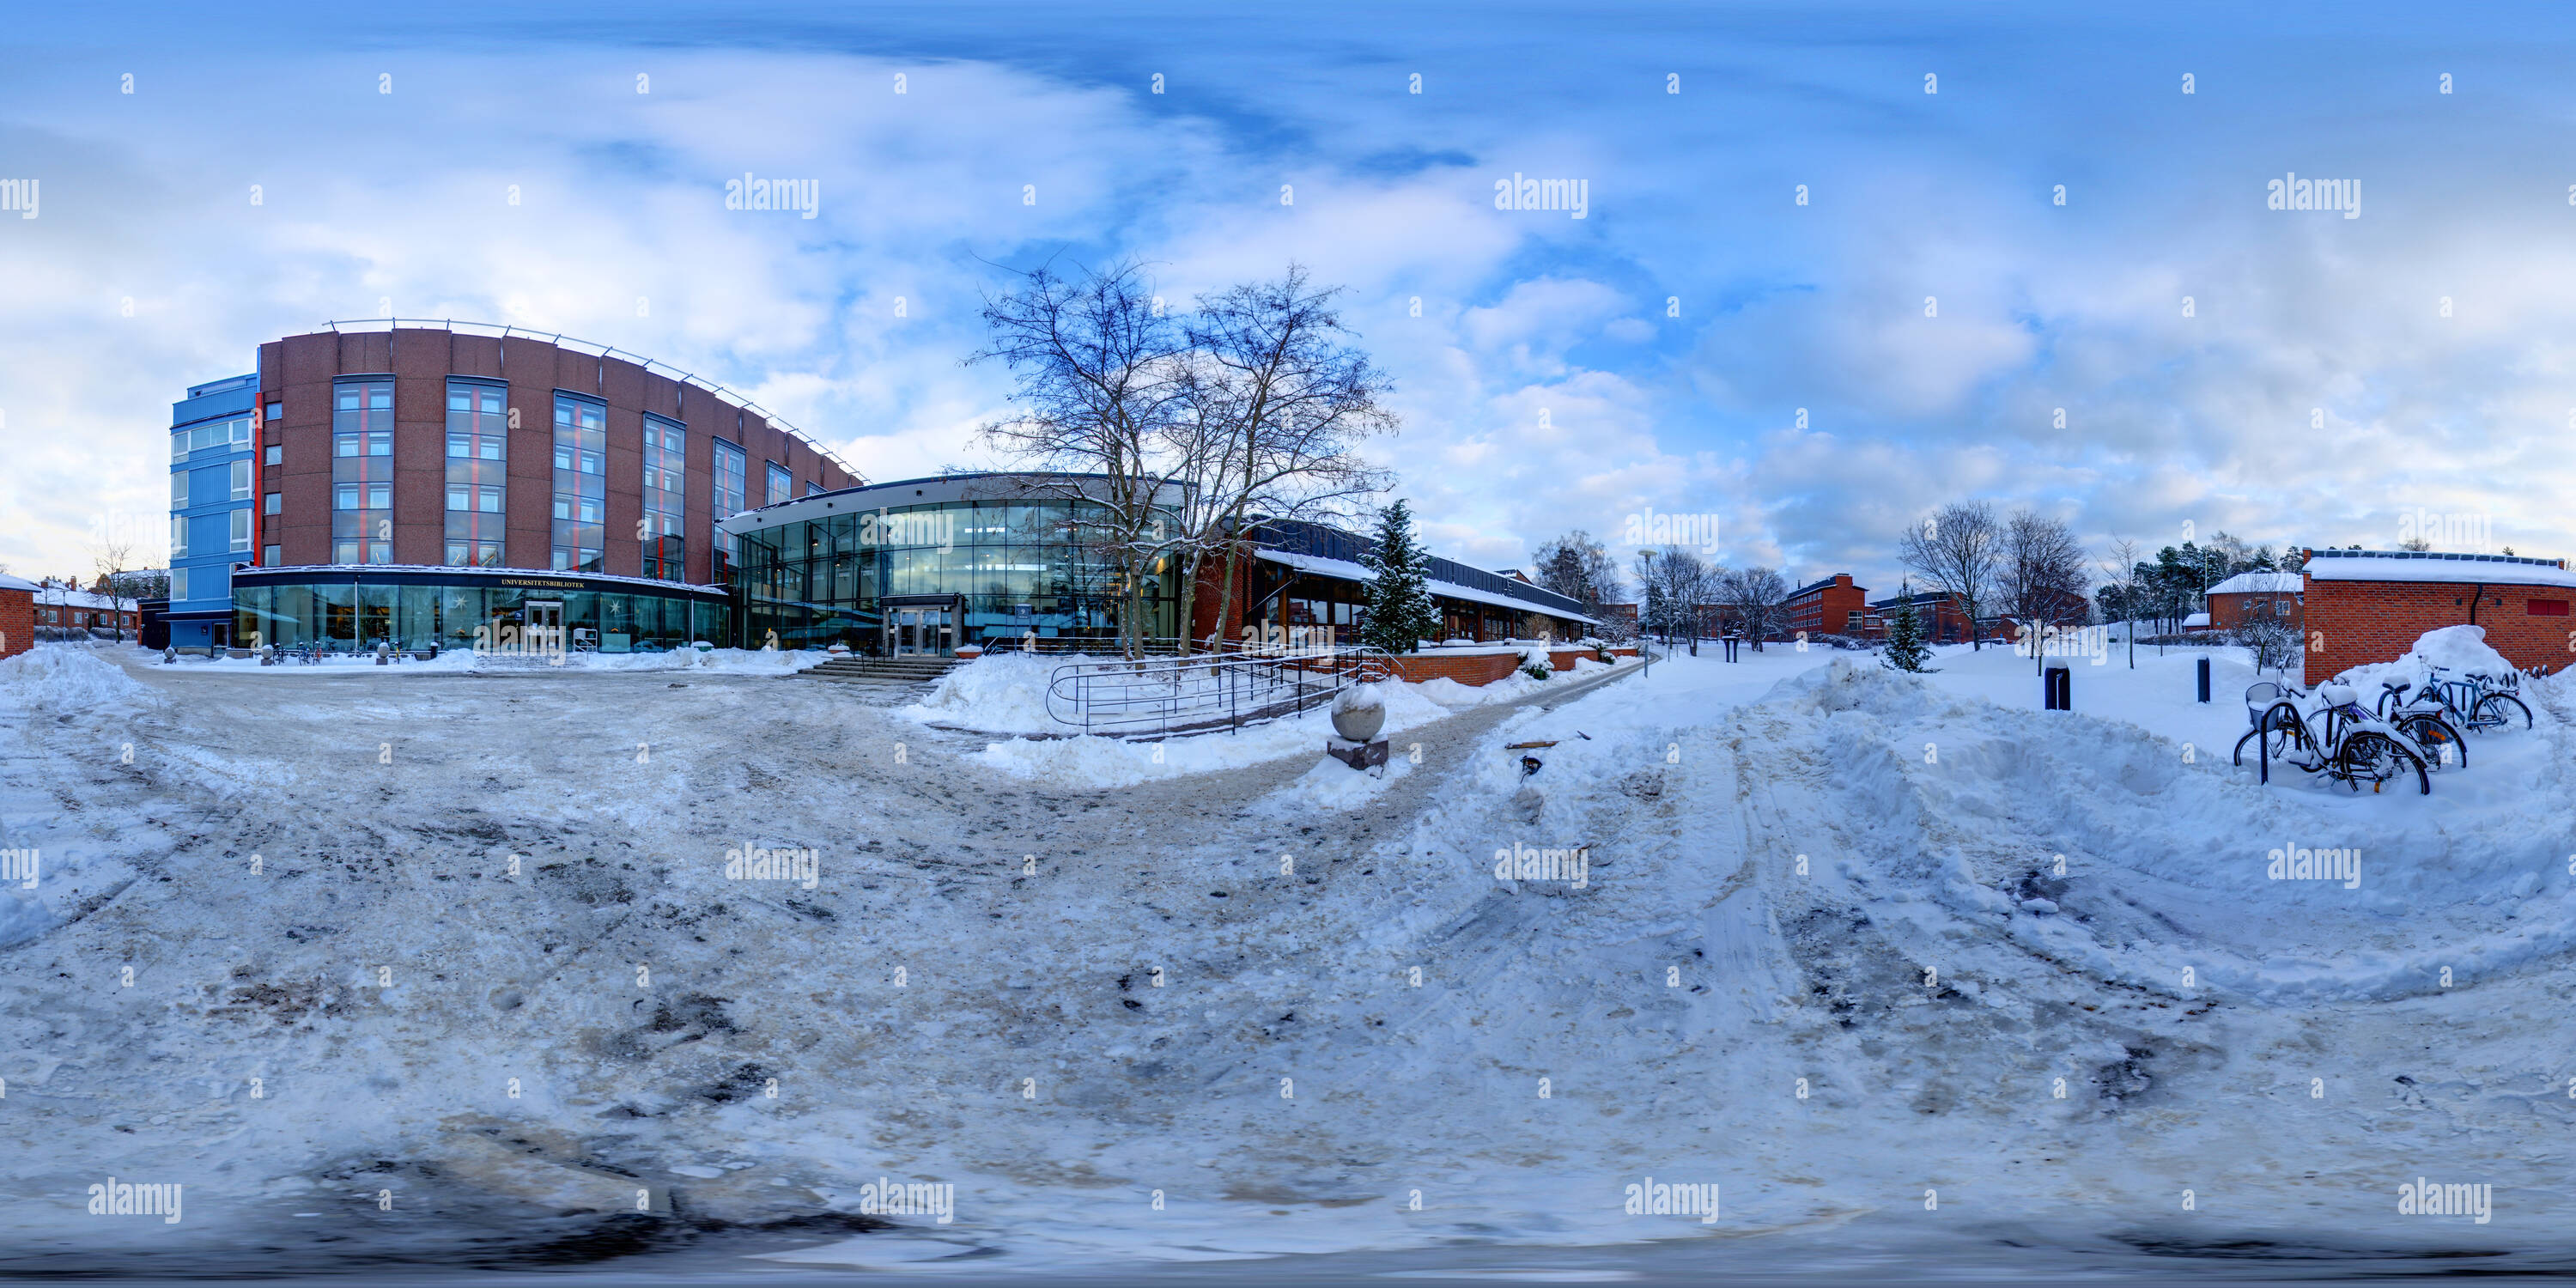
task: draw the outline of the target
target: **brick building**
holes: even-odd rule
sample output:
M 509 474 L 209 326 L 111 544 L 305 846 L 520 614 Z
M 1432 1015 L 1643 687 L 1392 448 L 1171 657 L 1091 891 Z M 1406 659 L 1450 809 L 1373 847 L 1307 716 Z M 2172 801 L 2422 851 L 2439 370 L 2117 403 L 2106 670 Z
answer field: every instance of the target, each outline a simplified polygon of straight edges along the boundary
M 2305 680 L 2316 684 L 2353 666 L 2392 661 L 2406 653 L 2420 635 L 2443 626 L 2474 624 L 2485 628 L 2486 642 L 2518 667 L 2560 667 L 2570 659 L 2571 601 L 2576 601 L 2576 578 L 2563 561 L 2514 556 L 2374 551 L 2318 550 L 2307 552 L 2300 606 L 2307 638 Z
M 43 585 L 33 593 L 33 626 L 69 630 L 121 633 L 129 641 L 139 638 L 141 622 L 138 601 L 62 585 Z
M 2303 591 L 2303 576 L 2298 573 L 2266 572 L 2241 572 L 2209 588 L 2206 598 L 2209 627 L 2220 630 L 2234 630 L 2246 625 L 2249 620 L 2267 618 L 2297 624 Z
M 1811 634 L 1857 635 L 1869 612 L 1865 588 L 1857 586 L 1849 573 L 1838 573 L 1794 590 L 1784 603 L 1783 621 L 1791 637 L 1802 631 Z
M 1970 618 L 1956 598 L 1943 592 L 1929 591 L 1870 602 L 1867 609 L 1879 620 L 1872 629 L 1874 638 L 1883 638 L 1900 605 L 1910 599 L 1922 624 L 1926 642 L 1936 644 L 1965 643 L 1971 640 Z M 1995 637 L 1995 632 L 1991 628 L 1982 634 L 1989 639 Z
M 32 647 L 35 621 L 34 598 L 39 588 L 34 583 L 0 572 L 0 659 L 28 651 Z

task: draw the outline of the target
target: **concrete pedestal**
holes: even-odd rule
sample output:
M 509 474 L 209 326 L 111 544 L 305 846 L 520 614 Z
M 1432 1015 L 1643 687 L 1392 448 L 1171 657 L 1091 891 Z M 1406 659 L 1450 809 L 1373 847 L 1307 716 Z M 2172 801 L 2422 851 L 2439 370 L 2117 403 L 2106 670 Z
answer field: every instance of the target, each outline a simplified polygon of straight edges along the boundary
M 1389 745 L 1388 740 L 1380 739 L 1364 743 L 1333 737 L 1327 739 L 1327 754 L 1356 770 L 1381 769 L 1388 763 Z

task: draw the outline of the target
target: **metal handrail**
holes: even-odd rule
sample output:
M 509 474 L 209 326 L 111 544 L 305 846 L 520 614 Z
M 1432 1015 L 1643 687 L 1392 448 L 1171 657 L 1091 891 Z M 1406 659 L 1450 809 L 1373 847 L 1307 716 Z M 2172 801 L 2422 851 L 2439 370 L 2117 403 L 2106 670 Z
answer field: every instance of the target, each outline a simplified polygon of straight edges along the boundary
M 1379 648 L 1339 647 L 1286 653 L 1229 653 L 1153 659 L 1089 661 L 1058 667 L 1051 674 L 1046 697 L 1048 716 L 1060 725 L 1077 726 L 1086 734 L 1132 737 L 1229 729 L 1297 714 L 1329 702 L 1351 685 L 1385 680 L 1396 673 L 1391 656 Z
M 618 356 L 653 371 L 657 366 L 670 378 L 734 401 L 737 406 L 761 416 L 767 424 L 784 429 L 863 485 L 868 480 L 823 443 L 747 397 L 728 388 L 638 354 L 540 328 L 448 319 L 373 318 L 327 321 L 324 325 L 336 333 L 342 328 L 383 323 L 388 330 L 399 329 L 407 322 L 422 330 L 434 327 L 455 331 L 470 328 L 497 333 L 500 339 L 515 335 L 544 340 L 559 347 L 569 344 L 597 351 L 595 357 Z

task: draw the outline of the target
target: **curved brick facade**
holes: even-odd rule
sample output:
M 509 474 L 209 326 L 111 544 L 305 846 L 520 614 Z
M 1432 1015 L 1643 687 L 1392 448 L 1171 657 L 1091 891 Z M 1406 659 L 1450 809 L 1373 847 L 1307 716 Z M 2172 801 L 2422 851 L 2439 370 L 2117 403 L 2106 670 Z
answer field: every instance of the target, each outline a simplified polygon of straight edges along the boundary
M 606 403 L 606 490 L 601 572 L 643 576 L 642 543 L 632 537 L 643 514 L 643 417 L 648 411 L 686 426 L 684 515 L 686 581 L 711 584 L 713 441 L 719 437 L 742 448 L 746 458 L 746 509 L 763 505 L 767 462 L 788 468 L 793 494 L 852 486 L 860 481 L 801 437 L 722 397 L 620 357 L 588 353 L 533 337 L 476 335 L 440 328 L 399 327 L 388 331 L 312 333 L 259 346 L 260 407 L 278 404 L 280 418 L 260 424 L 261 464 L 256 494 L 281 493 L 279 514 L 261 516 L 253 550 L 277 545 L 280 565 L 332 564 L 332 392 L 336 379 L 353 376 L 389 376 L 394 380 L 392 564 L 435 565 L 445 562 L 446 399 L 449 376 L 503 382 L 516 427 L 508 431 L 503 566 L 549 569 L 552 551 L 553 394 L 559 390 Z M 266 464 L 267 446 L 281 447 L 279 464 Z

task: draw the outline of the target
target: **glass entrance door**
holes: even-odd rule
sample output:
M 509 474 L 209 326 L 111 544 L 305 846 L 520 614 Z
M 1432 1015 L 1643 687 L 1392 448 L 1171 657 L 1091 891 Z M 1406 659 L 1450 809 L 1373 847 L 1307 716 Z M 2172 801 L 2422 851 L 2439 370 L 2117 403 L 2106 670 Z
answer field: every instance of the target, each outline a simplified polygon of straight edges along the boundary
M 943 654 L 949 651 L 949 610 L 942 608 L 897 608 L 889 613 L 890 652 L 897 656 L 928 654 Z
M 563 641 L 563 605 L 561 601 L 531 601 L 525 603 L 527 646 L 530 651 L 557 654 L 561 653 Z

